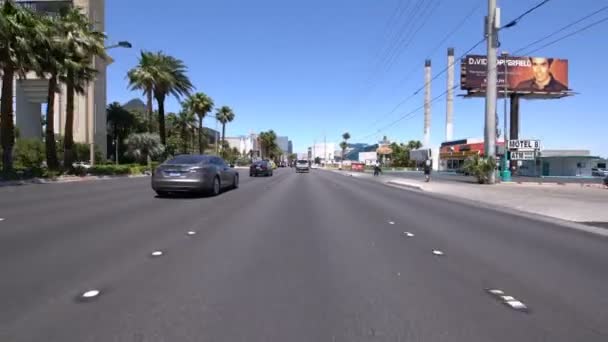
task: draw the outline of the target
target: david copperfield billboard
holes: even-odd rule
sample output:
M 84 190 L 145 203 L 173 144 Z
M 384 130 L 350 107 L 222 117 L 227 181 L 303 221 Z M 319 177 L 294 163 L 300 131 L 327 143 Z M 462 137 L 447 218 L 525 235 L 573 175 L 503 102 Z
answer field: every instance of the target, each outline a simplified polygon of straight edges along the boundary
M 519 57 L 515 56 L 504 58 L 500 56 L 497 59 L 499 93 L 503 88 L 506 80 L 508 90 L 525 93 L 560 93 L 569 90 L 568 85 L 568 61 L 563 59 L 558 59 L 542 57 Z M 461 89 L 466 90 L 476 90 L 485 89 L 487 85 L 486 81 L 487 57 L 480 55 L 468 55 L 461 61 Z M 507 76 L 505 80 L 505 62 L 507 67 Z

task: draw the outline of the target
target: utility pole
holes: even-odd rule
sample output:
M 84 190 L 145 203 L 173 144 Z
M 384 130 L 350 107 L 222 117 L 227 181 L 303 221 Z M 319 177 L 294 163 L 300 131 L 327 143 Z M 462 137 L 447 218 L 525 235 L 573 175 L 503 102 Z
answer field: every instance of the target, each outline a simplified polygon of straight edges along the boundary
M 485 113 L 484 145 L 485 157 L 496 159 L 496 132 L 497 76 L 497 56 L 496 52 L 498 33 L 497 31 L 496 0 L 488 0 L 488 14 L 485 22 L 486 26 L 485 30 L 487 45 L 487 65 Z M 493 169 L 488 176 L 488 183 L 493 185 L 496 181 L 496 173 Z
M 451 141 L 453 138 L 453 118 L 454 82 L 454 48 L 448 48 L 448 59 L 447 82 L 447 88 L 446 111 L 446 128 L 445 137 L 446 141 Z
M 430 140 L 431 114 L 431 60 L 427 59 L 425 62 L 425 86 L 424 109 L 424 138 L 423 143 L 425 148 L 429 148 Z
M 503 130 L 504 150 L 502 170 L 502 176 L 501 174 L 502 181 L 511 181 L 511 175 L 509 162 L 508 155 L 508 141 L 507 128 L 508 130 L 507 117 L 508 81 L 508 69 L 507 62 L 508 52 L 504 51 L 503 50 L 502 54 L 504 65 L 504 103 L 503 114 L 504 114 L 503 121 Z

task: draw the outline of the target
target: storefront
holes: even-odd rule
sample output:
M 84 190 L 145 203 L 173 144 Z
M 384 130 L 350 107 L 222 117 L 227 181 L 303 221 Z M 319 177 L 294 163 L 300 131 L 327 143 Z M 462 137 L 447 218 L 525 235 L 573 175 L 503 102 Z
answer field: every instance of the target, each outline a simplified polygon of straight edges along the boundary
M 483 139 L 462 139 L 442 143 L 440 148 L 439 159 L 439 171 L 459 171 L 464 165 L 465 160 L 472 156 L 477 155 L 484 156 L 484 143 Z M 499 150 L 502 150 L 504 144 L 501 140 L 498 144 Z

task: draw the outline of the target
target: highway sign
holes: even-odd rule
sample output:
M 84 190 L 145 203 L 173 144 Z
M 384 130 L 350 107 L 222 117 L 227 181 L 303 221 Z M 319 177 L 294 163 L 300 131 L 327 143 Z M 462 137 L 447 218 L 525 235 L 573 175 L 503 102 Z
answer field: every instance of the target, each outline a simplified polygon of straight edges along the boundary
M 525 151 L 515 151 L 511 152 L 511 160 L 535 160 L 535 152 Z
M 509 140 L 508 142 L 508 146 L 509 150 L 526 151 L 535 151 L 540 150 L 540 140 Z

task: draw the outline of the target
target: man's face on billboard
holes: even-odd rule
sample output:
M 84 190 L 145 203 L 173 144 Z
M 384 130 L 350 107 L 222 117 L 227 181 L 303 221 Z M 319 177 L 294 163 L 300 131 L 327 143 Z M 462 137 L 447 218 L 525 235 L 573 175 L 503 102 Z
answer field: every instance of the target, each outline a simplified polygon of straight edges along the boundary
M 541 83 L 549 79 L 549 62 L 547 58 L 531 58 L 534 77 L 537 82 L 541 82 Z

